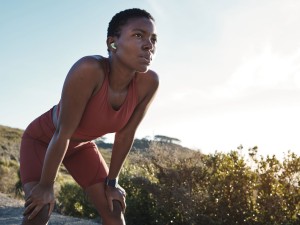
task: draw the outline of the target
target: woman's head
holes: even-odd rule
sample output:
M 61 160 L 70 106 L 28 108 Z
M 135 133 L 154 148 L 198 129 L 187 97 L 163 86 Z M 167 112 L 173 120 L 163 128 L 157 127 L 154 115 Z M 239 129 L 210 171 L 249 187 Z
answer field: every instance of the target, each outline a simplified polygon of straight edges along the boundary
M 107 37 L 112 36 L 114 36 L 119 37 L 120 35 L 121 27 L 127 23 L 129 19 L 136 18 L 143 18 L 143 17 L 153 21 L 155 21 L 151 14 L 146 11 L 142 9 L 134 8 L 130 9 L 128 9 L 120 12 L 115 15 L 111 20 L 109 23 L 109 25 L 107 31 Z
M 156 47 L 156 38 L 157 40 L 156 30 L 153 17 L 149 13 L 144 10 L 134 8 L 125 10 L 118 13 L 113 17 L 109 24 L 107 35 L 107 44 L 110 57 L 132 70 L 140 72 L 146 72 L 152 60 Z

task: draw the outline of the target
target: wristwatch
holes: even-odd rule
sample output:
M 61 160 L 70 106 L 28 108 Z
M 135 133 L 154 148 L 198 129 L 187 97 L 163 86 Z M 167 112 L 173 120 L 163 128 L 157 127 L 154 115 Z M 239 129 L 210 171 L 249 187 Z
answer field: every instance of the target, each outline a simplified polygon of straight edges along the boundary
M 105 182 L 106 185 L 112 187 L 117 187 L 118 183 L 118 179 L 117 178 L 113 179 L 108 179 L 110 178 L 106 177 Z

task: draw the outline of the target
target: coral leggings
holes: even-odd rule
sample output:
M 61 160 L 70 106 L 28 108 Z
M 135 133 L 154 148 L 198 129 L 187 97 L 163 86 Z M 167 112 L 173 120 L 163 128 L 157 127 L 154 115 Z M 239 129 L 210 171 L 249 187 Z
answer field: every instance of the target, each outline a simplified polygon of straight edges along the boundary
M 21 180 L 23 185 L 29 182 L 38 181 L 40 180 L 42 171 L 43 164 L 47 148 L 55 131 L 55 128 L 52 121 L 52 110 L 48 111 L 33 121 L 26 129 L 22 137 L 20 152 L 20 170 Z M 63 160 L 63 164 L 75 180 L 82 188 L 86 188 L 96 183 L 103 182 L 108 173 L 108 168 L 102 156 L 99 152 L 97 146 L 91 141 L 81 143 L 77 142 L 76 143 L 71 141 L 68 148 L 65 156 Z

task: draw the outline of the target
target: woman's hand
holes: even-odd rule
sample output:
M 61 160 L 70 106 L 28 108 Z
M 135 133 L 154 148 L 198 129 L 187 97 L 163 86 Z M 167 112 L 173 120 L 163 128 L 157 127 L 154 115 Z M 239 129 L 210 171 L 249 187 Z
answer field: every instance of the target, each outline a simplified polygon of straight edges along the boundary
M 110 210 L 113 211 L 113 200 L 116 200 L 120 202 L 121 203 L 123 214 L 125 211 L 126 207 L 126 203 L 125 201 L 126 197 L 126 193 L 124 189 L 119 185 L 116 187 L 112 187 L 108 186 L 107 185 L 105 190 L 107 201 L 108 201 L 108 205 Z
M 28 218 L 29 220 L 34 218 L 45 205 L 49 204 L 49 208 L 48 215 L 49 217 L 54 208 L 55 200 L 54 196 L 53 185 L 47 186 L 43 186 L 39 184 L 37 184 L 32 190 L 30 194 L 26 199 L 25 205 L 25 209 L 23 215 L 25 216 L 29 214 Z

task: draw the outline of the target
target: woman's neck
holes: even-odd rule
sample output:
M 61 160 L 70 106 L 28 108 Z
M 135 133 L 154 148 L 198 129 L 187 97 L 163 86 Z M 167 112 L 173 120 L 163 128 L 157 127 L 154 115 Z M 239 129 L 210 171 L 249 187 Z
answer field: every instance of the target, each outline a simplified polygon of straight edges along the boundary
M 116 62 L 110 58 L 109 59 L 109 72 L 108 76 L 110 89 L 116 92 L 122 92 L 126 90 L 127 90 L 128 86 L 135 75 L 136 73 L 136 71 L 130 70 L 121 64 Z

